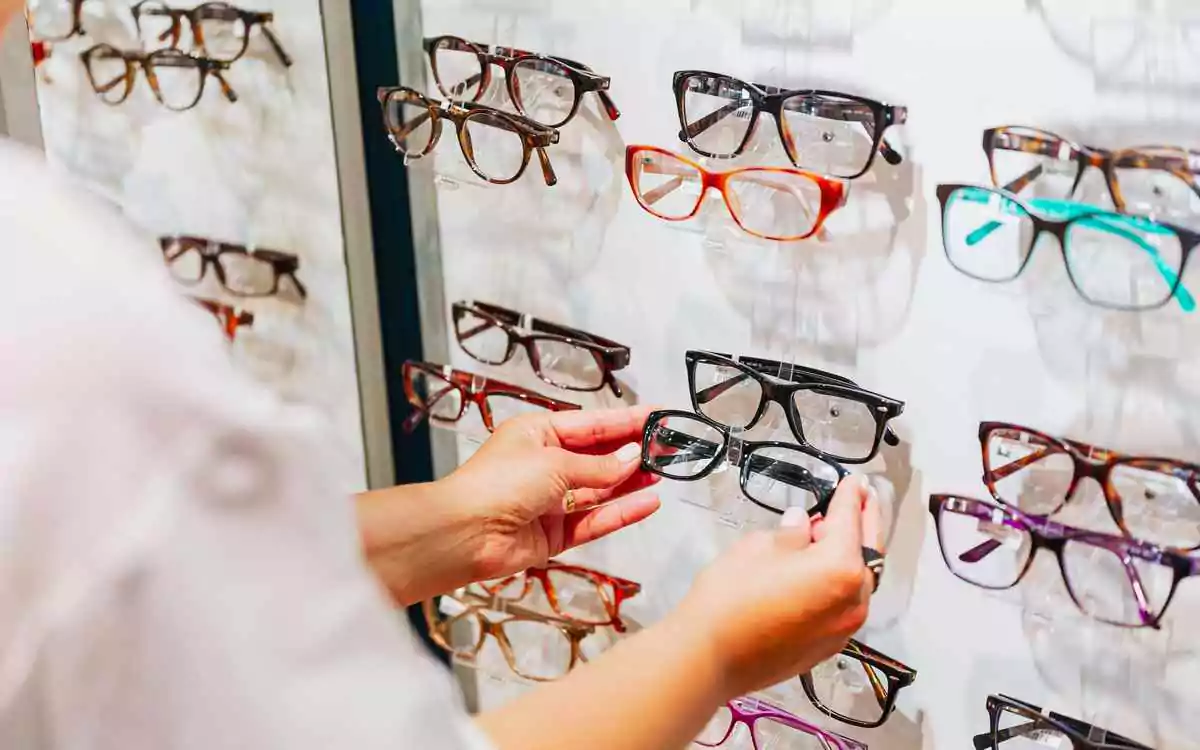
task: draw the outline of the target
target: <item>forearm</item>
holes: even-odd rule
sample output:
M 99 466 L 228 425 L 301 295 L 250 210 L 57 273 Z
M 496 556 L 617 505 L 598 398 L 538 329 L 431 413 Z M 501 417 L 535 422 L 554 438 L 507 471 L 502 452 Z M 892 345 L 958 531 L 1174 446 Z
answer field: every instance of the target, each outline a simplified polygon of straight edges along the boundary
M 685 622 L 675 616 L 624 641 L 596 661 L 579 667 L 564 679 L 541 687 L 505 706 L 482 715 L 477 722 L 499 750 L 558 750 L 567 746 L 573 750 L 673 750 L 686 748 L 726 698 L 722 678 L 710 645 Z
M 472 541 L 475 525 L 462 514 L 461 504 L 450 502 L 445 486 L 438 483 L 421 483 L 360 494 L 355 499 L 362 546 L 367 562 L 398 604 L 409 605 L 455 589 L 472 581 L 475 545 Z

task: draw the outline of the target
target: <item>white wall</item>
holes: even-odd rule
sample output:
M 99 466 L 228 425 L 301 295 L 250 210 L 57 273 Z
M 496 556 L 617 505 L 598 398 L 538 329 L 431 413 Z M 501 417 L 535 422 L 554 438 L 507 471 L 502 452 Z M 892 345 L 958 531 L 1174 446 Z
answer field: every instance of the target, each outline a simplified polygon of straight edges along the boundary
M 424 31 L 568 56 L 612 77 L 612 94 L 625 115 L 611 128 L 595 106 L 563 129 L 563 143 L 550 152 L 561 183 L 547 190 L 534 169 L 515 187 L 488 187 L 467 175 L 454 139 L 443 137 L 435 164 L 415 163 L 411 170 L 437 169 L 446 298 L 488 300 L 608 336 L 633 347 L 628 379 L 642 401 L 683 408 L 688 404 L 682 354 L 689 348 L 713 349 L 829 367 L 908 404 L 897 426 L 907 443 L 867 468 L 889 478 L 900 499 L 887 579 L 863 640 L 918 669 L 919 677 L 901 700 L 901 713 L 879 732 L 826 724 L 882 748 L 963 748 L 988 725 L 983 699 L 990 693 L 1009 693 L 1164 748 L 1195 747 L 1200 711 L 1200 644 L 1188 619 L 1200 615 L 1200 581 L 1186 581 L 1162 632 L 1130 633 L 1089 623 L 1076 614 L 1049 558 L 1015 592 L 991 596 L 953 578 L 939 556 L 926 501 L 931 490 L 983 495 L 977 423 L 985 418 L 1015 422 L 1122 450 L 1200 458 L 1199 317 L 1170 309 L 1137 316 L 1085 306 L 1070 287 L 1057 249 L 1044 243 L 1022 282 L 1000 287 L 973 282 L 944 259 L 934 185 L 948 181 L 987 181 L 980 131 L 999 124 L 1037 125 L 1100 146 L 1163 142 L 1200 147 L 1193 122 L 1200 107 L 1200 3 L 916 0 L 714 0 L 583 3 L 572 0 L 424 0 Z M 689 67 L 725 72 L 763 83 L 841 87 L 909 106 L 909 124 L 888 134 L 908 156 L 899 168 L 879 163 L 852 187 L 849 206 L 829 221 L 830 241 L 779 245 L 738 236 L 715 201 L 693 227 L 673 227 L 640 210 L 623 179 L 623 143 L 642 143 L 681 149 L 670 84 L 672 72 Z M 664 511 L 642 526 L 573 556 L 646 585 L 630 612 L 650 622 L 680 598 L 697 570 L 736 534 L 712 515 L 671 499 L 717 493 L 736 503 L 736 487 L 664 485 Z M 1110 525 L 1094 484 L 1073 519 Z M 536 385 L 524 362 L 489 372 Z M 454 366 L 486 373 L 451 342 Z M 812 717 L 804 696 L 794 693 L 787 705 Z M 761 163 L 784 163 L 775 147 L 754 157 Z M 1200 262 L 1184 280 L 1200 286 Z
M 137 50 L 128 3 L 117 0 L 87 0 L 82 24 L 89 35 L 54 45 L 51 58 L 40 68 L 38 91 L 47 157 L 120 206 L 132 222 L 145 229 L 149 241 L 161 234 L 188 234 L 288 251 L 301 257 L 299 276 L 310 292 L 307 300 L 267 298 L 246 301 L 222 294 L 218 284 L 204 283 L 196 291 L 255 311 L 254 329 L 240 333 L 231 355 L 286 399 L 311 406 L 332 421 L 327 450 L 347 491 L 366 487 L 362 431 L 320 9 L 319 0 L 238 0 L 239 7 L 275 12 L 274 29 L 296 64 L 284 69 L 258 30 L 253 33 L 249 52 L 225 74 L 240 100 L 231 104 L 222 97 L 214 79 L 207 82 L 203 100 L 191 111 L 176 113 L 159 106 L 140 71 L 130 98 L 118 107 L 105 104 L 90 87 L 78 53 L 99 41 Z

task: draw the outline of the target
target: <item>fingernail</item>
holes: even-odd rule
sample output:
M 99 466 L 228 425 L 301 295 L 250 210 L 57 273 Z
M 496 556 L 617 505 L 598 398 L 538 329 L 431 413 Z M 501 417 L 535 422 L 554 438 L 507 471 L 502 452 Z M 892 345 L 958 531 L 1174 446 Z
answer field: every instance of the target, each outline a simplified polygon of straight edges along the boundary
M 803 525 L 804 521 L 807 517 L 807 513 L 803 508 L 794 506 L 786 509 L 779 525 L 783 528 L 794 528 Z
M 641 456 L 641 446 L 635 443 L 630 443 L 621 447 L 615 454 L 617 459 L 622 463 L 628 463 Z

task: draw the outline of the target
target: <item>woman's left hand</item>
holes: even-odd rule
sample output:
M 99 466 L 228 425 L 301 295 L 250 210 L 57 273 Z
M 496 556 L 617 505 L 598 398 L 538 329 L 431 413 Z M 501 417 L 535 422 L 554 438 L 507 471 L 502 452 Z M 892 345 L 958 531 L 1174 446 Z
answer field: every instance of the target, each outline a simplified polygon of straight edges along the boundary
M 599 539 L 648 517 L 660 507 L 657 496 L 643 491 L 658 479 L 640 470 L 640 441 L 649 406 L 622 409 L 563 412 L 522 416 L 505 423 L 458 471 L 434 483 L 369 493 L 359 497 L 359 524 L 369 562 L 398 603 L 409 604 L 472 582 L 503 577 L 543 563 L 565 550 Z

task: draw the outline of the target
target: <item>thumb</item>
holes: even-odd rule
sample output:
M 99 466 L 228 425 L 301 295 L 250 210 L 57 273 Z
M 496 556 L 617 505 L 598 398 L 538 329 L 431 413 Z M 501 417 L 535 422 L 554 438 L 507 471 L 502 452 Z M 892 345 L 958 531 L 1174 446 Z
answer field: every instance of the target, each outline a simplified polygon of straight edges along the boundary
M 628 443 L 613 453 L 599 456 L 575 453 L 564 450 L 560 451 L 559 474 L 569 488 L 607 489 L 619 485 L 635 473 L 640 466 L 641 448 L 637 443 Z
M 807 511 L 801 507 L 789 507 L 783 515 L 776 537 L 777 541 L 783 546 L 793 549 L 805 549 L 812 540 L 811 521 Z
M 851 554 L 857 558 L 861 557 L 861 548 L 863 537 L 863 508 L 869 496 L 870 488 L 866 476 L 854 475 L 845 479 L 839 484 L 822 524 L 822 533 L 819 545 L 839 548 L 844 553 Z

